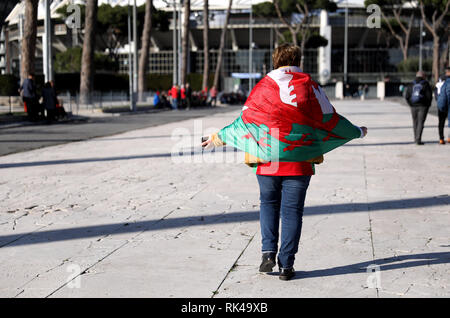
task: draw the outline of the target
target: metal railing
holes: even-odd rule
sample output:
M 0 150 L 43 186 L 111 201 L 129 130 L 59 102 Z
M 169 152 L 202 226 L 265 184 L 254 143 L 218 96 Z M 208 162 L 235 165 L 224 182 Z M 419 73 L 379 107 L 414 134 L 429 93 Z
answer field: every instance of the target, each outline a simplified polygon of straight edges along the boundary
M 130 105 L 130 98 L 128 92 L 122 91 L 112 91 L 108 92 L 94 92 L 89 96 L 90 103 L 83 103 L 78 92 L 73 96 L 69 92 L 65 92 L 58 94 L 58 98 L 64 107 L 66 111 L 70 112 L 73 114 L 77 114 L 81 111 L 111 108 L 118 107 L 126 107 Z M 138 103 L 153 106 L 153 98 L 155 94 L 154 92 L 143 92 L 143 100 Z

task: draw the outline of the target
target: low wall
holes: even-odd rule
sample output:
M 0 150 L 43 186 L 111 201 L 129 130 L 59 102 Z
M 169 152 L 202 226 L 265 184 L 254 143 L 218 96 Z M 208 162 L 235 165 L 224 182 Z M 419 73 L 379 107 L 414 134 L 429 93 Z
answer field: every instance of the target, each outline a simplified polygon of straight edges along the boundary
M 0 106 L 9 106 L 11 102 L 11 106 L 13 107 L 22 107 L 22 101 L 20 96 L 0 96 Z

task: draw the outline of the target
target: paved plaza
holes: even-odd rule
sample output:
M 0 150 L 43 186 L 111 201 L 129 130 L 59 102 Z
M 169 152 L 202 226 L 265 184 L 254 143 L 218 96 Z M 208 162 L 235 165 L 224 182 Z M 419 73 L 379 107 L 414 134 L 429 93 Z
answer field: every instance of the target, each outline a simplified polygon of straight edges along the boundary
M 238 108 L 194 118 L 189 118 L 112 135 L 62 144 L 0 156 L 0 297 L 7 297 L 317 297 L 450 297 L 450 162 L 450 144 L 438 145 L 437 117 L 429 115 L 423 135 L 424 147 L 413 144 L 412 119 L 408 108 L 396 102 L 343 100 L 334 102 L 336 109 L 355 124 L 369 127 L 368 137 L 351 142 L 325 155 L 325 162 L 317 167 L 307 195 L 302 236 L 295 264 L 296 276 L 292 281 L 279 281 L 277 274 L 258 273 L 260 259 L 259 204 L 257 180 L 251 169 L 243 164 L 243 154 L 228 148 L 214 152 L 201 152 L 200 137 L 232 122 L 240 114 Z

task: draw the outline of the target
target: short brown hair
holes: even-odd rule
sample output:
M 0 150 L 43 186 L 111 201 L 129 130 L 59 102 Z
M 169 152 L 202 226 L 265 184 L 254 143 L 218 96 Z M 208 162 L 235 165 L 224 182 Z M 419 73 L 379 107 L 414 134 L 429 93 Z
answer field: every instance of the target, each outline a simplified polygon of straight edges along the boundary
M 282 44 L 276 48 L 272 56 L 274 69 L 285 66 L 300 66 L 301 60 L 301 50 L 298 46 L 290 44 Z

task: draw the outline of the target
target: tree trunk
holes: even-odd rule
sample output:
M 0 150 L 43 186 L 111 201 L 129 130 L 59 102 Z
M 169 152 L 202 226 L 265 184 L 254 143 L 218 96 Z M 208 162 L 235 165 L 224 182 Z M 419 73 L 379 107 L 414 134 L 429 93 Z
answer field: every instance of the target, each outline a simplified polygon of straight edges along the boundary
M 29 74 L 33 74 L 35 71 L 35 50 L 36 46 L 37 26 L 37 16 L 39 0 L 26 0 L 25 3 L 24 31 L 21 52 L 22 57 L 21 66 L 21 76 L 22 80 L 28 77 Z
M 221 66 L 223 60 L 223 56 L 225 44 L 226 35 L 229 21 L 230 13 L 232 5 L 232 0 L 229 0 L 229 4 L 226 15 L 225 23 L 222 30 L 218 58 L 216 67 L 213 86 L 217 87 L 216 88 L 217 90 L 219 81 Z
M 146 89 L 146 76 L 149 60 L 149 56 L 151 41 L 152 22 L 153 4 L 153 0 L 146 0 L 145 9 L 145 15 L 143 31 L 141 39 L 142 46 L 139 59 L 138 76 L 138 93 L 139 99 L 141 102 L 144 98 L 143 95 Z
M 182 37 L 182 54 L 181 77 L 181 84 L 186 86 L 188 68 L 189 56 L 189 28 L 190 6 L 190 0 L 185 0 L 184 3 L 184 13 Z
M 83 104 L 90 104 L 91 100 L 91 94 L 93 90 L 93 79 L 95 70 L 94 67 L 95 38 L 96 32 L 96 25 L 98 5 L 96 0 L 86 0 L 85 24 L 83 45 L 81 70 L 80 81 L 80 102 Z
M 433 57 L 432 70 L 434 83 L 435 85 L 438 81 L 439 77 L 439 61 L 440 53 L 439 49 L 440 37 L 436 34 L 438 33 L 434 33 L 433 36 Z
M 209 2 L 208 0 L 204 0 L 203 17 L 203 27 L 204 25 L 203 34 L 203 49 L 204 61 L 203 74 L 202 89 L 206 88 L 208 87 L 209 67 Z
M 304 70 L 304 55 L 306 40 L 306 36 L 302 36 L 300 47 L 301 57 L 300 68 L 303 72 Z

